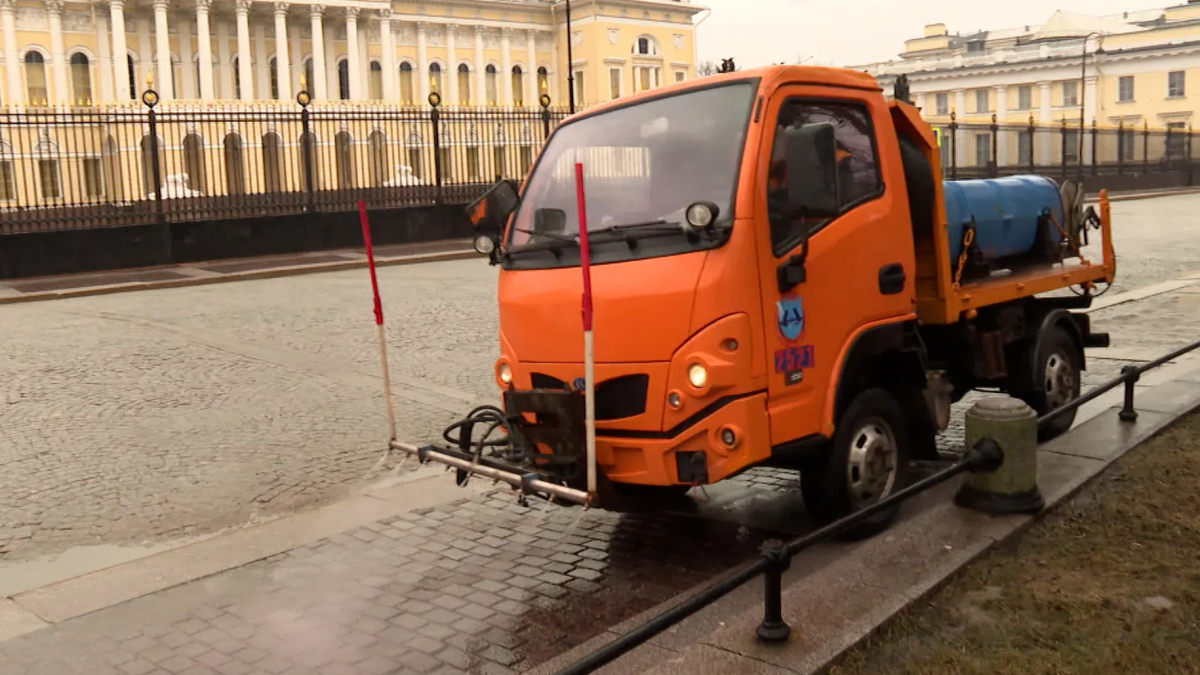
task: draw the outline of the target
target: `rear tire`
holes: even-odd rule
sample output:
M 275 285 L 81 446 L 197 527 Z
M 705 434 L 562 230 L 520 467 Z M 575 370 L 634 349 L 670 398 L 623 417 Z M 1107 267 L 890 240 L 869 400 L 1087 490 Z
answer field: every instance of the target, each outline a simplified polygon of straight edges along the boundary
M 801 484 L 805 506 L 811 518 L 821 526 L 874 504 L 907 486 L 910 474 L 910 438 L 901 409 L 893 395 L 883 389 L 873 388 L 862 392 L 855 397 L 840 418 L 829 453 L 801 468 Z M 886 528 L 897 516 L 899 509 L 897 505 L 875 515 L 846 533 L 853 537 L 869 535 Z
M 1079 397 L 1081 386 L 1081 360 L 1078 347 L 1066 330 L 1056 325 L 1049 329 L 1033 348 L 1032 371 L 1033 381 L 1028 389 L 1017 395 L 1032 407 L 1040 417 Z M 1046 442 L 1061 435 L 1070 429 L 1076 417 L 1076 411 L 1072 410 L 1057 417 L 1039 429 L 1038 436 L 1039 442 Z

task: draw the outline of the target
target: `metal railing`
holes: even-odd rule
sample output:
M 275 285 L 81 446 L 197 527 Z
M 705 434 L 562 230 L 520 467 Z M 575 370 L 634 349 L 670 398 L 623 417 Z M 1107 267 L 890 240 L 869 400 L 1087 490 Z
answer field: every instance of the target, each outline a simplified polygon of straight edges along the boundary
M 474 108 L 439 105 L 404 106 L 389 104 L 317 105 L 300 95 L 295 102 L 276 101 L 224 106 L 162 105 L 152 90 L 146 91 L 140 107 L 0 111 L 0 235 L 9 234 L 354 210 L 361 199 L 372 209 L 469 202 L 498 178 L 523 179 L 548 135 L 569 113 L 551 106 L 528 108 Z
M 559 671 L 557 675 L 584 675 L 603 667 L 760 575 L 764 576 L 764 617 L 756 632 L 758 639 L 767 643 L 784 641 L 790 636 L 790 628 L 782 618 L 782 575 L 789 568 L 792 557 L 821 542 L 848 531 L 875 515 L 966 472 L 995 470 L 1003 461 L 1003 452 L 995 441 L 984 438 L 967 451 L 963 457 L 951 465 L 866 508 L 827 525 L 811 533 L 786 543 L 775 540 L 764 543 L 760 556 L 724 574 L 709 587 Z M 1134 406 L 1135 386 L 1141 375 L 1200 348 L 1199 340 L 1140 366 L 1125 366 L 1119 375 L 1066 404 L 1038 418 L 1039 427 L 1059 416 L 1075 409 L 1124 384 L 1124 403 L 1118 418 L 1127 423 L 1138 419 Z

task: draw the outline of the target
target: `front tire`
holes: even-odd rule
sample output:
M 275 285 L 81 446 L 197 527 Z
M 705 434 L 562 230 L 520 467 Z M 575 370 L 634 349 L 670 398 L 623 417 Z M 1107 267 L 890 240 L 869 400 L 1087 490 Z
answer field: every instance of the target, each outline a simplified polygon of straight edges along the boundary
M 882 389 L 874 388 L 863 391 L 854 398 L 839 420 L 830 451 L 822 458 L 801 469 L 801 483 L 804 502 L 810 517 L 820 525 L 824 525 L 874 504 L 907 486 L 910 474 L 910 438 L 900 406 L 893 395 Z M 850 532 L 857 534 L 869 534 L 886 528 L 895 518 L 899 510 L 897 505 L 875 515 Z

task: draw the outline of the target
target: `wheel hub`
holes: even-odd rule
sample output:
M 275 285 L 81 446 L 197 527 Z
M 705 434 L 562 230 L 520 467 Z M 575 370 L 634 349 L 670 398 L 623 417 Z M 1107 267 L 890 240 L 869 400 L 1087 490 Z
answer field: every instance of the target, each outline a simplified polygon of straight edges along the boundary
M 1050 355 L 1046 363 L 1044 375 L 1044 389 L 1049 410 L 1056 409 L 1069 402 L 1073 396 L 1075 384 L 1075 373 L 1070 361 L 1060 353 L 1056 352 Z
M 868 506 L 889 495 L 895 483 L 898 465 L 898 451 L 895 437 L 890 427 L 880 420 L 872 419 L 863 423 L 853 435 L 848 460 L 847 482 L 851 501 L 857 509 Z

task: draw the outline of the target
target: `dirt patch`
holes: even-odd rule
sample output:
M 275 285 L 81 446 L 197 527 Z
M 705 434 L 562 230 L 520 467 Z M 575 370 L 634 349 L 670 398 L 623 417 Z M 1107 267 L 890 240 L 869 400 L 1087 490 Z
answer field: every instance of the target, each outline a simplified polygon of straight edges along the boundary
M 1200 673 L 1200 413 L 1195 413 L 1117 462 L 1088 488 L 1025 533 L 962 570 L 928 600 L 899 615 L 828 671 L 832 675 L 966 674 L 1107 673 Z

